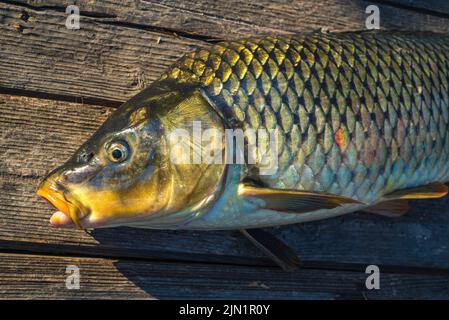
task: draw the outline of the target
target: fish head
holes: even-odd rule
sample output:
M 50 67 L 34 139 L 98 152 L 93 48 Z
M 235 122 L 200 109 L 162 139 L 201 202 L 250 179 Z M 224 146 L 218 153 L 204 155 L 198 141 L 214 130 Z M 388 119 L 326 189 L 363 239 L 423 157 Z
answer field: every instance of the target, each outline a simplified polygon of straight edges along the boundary
M 173 88 L 173 84 L 168 85 L 156 84 L 145 90 L 116 110 L 110 117 L 73 155 L 66 163 L 52 171 L 40 184 L 37 194 L 50 202 L 58 211 L 51 216 L 50 222 L 53 226 L 60 227 L 98 228 L 143 223 L 149 227 L 153 225 L 159 227 L 181 223 L 197 211 L 207 205 L 219 193 L 225 170 L 225 164 L 188 161 L 181 162 L 175 161 L 184 152 L 193 150 L 195 145 L 193 136 L 187 137 L 183 142 L 175 141 L 171 138 L 173 132 L 180 129 L 189 134 L 193 132 L 192 122 L 198 122 L 222 134 L 223 122 L 199 91 L 191 88 Z

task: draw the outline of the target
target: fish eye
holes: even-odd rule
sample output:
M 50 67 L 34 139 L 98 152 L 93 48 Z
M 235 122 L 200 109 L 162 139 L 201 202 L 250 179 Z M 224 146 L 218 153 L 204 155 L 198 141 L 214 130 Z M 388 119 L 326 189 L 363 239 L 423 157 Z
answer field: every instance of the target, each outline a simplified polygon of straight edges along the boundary
M 109 157 L 112 162 L 121 162 L 127 159 L 128 155 L 128 149 L 124 144 L 119 142 L 114 142 L 116 143 L 113 143 L 109 146 L 108 151 Z

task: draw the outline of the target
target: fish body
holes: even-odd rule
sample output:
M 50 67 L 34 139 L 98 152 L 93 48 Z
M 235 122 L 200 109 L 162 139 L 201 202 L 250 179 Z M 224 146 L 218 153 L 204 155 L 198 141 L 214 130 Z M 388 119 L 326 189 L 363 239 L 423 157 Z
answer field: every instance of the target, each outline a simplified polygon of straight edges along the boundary
M 449 38 L 440 35 L 372 32 L 334 34 L 316 33 L 285 37 L 263 37 L 221 42 L 185 55 L 164 73 L 159 80 L 120 107 L 65 165 L 55 170 L 41 185 L 40 192 L 65 214 L 54 216 L 61 226 L 79 218 L 83 227 L 97 227 L 123 225 L 151 228 L 194 229 L 234 229 L 263 227 L 322 219 L 376 206 L 406 199 L 442 196 L 447 192 L 434 184 L 449 181 Z M 253 143 L 251 151 L 244 149 L 245 163 L 173 163 L 171 149 L 181 146 L 166 137 L 179 128 L 195 134 L 195 122 L 226 136 L 226 130 L 241 130 L 245 132 L 274 132 L 275 152 L 266 144 Z M 218 139 L 220 148 L 226 156 L 235 156 L 236 150 L 229 139 Z M 260 155 L 268 153 L 277 157 L 268 157 L 275 166 L 275 171 L 261 173 L 266 166 Z M 195 138 L 190 138 L 176 155 L 182 157 L 181 150 L 195 150 Z M 117 148 L 130 156 L 123 160 L 110 160 Z M 246 136 L 245 147 L 251 144 Z

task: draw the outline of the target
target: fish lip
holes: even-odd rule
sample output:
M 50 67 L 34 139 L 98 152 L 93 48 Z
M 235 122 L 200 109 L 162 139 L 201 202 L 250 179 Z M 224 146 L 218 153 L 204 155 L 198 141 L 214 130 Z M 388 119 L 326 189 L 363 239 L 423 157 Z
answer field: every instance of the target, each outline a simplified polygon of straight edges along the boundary
M 57 209 L 65 214 L 69 213 L 68 205 L 68 201 L 64 195 L 65 188 L 60 188 L 63 186 L 50 179 L 45 179 L 39 186 L 37 191 L 37 195 L 43 198 Z
M 80 229 L 84 229 L 79 218 L 81 215 L 83 219 L 87 214 L 81 214 L 87 210 L 81 210 L 80 205 L 68 199 L 69 190 L 59 182 L 51 178 L 46 178 L 39 186 L 37 191 L 37 195 L 43 198 L 59 211 L 55 213 L 61 212 L 66 216 L 71 219 L 71 222 Z M 54 215 L 53 214 L 51 219 L 50 217 L 50 222 L 53 226 L 60 227 L 66 227 L 72 223 L 67 222 L 62 223 L 56 223 L 54 219 L 53 220 Z

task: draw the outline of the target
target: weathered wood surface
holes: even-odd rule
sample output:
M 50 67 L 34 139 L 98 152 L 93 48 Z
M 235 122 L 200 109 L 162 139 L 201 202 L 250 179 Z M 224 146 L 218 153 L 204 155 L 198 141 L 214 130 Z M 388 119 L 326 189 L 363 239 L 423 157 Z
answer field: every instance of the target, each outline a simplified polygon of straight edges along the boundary
M 381 290 L 367 290 L 365 286 L 366 276 L 363 269 L 356 271 L 343 271 L 312 269 L 303 269 L 294 273 L 286 273 L 276 268 L 233 266 L 222 265 L 155 262 L 126 260 L 64 257 L 54 257 L 34 255 L 0 254 L 0 297 L 20 299 L 39 298 L 79 298 L 158 299 L 295 299 L 393 299 L 402 298 L 425 299 L 431 295 L 435 298 L 449 299 L 449 277 L 445 274 L 434 273 L 429 275 L 413 274 L 399 274 L 383 272 Z M 80 273 L 80 289 L 66 289 L 66 277 L 72 273 L 66 273 L 67 266 L 78 266 Z
M 47 171 L 64 161 L 118 105 L 145 87 L 184 52 L 212 40 L 262 34 L 280 34 L 314 30 L 324 27 L 334 31 L 364 29 L 365 7 L 371 2 L 338 0 L 314 1 L 247 1 L 243 2 L 203 0 L 195 1 L 77 1 L 81 10 L 81 30 L 65 29 L 65 4 L 55 0 L 0 0 L 0 93 L 0 119 L 0 252 L 38 253 L 44 256 L 5 254 L 0 258 L 0 297 L 127 297 L 283 298 L 363 298 L 365 265 L 377 264 L 386 275 L 385 286 L 380 292 L 368 294 L 368 298 L 447 297 L 449 260 L 449 199 L 415 202 L 411 214 L 401 219 L 390 219 L 363 214 L 354 214 L 326 221 L 276 228 L 271 231 L 299 252 L 307 269 L 291 275 L 280 273 L 270 262 L 237 232 L 152 231 L 123 228 L 96 230 L 89 234 L 74 230 L 56 230 L 49 227 L 50 206 L 34 196 L 37 185 Z M 448 7 L 436 1 L 406 0 L 373 1 L 381 8 L 381 26 L 387 29 L 449 31 Z M 76 261 L 85 264 L 89 290 L 67 292 L 63 281 L 65 265 Z M 248 279 L 252 281 L 270 281 L 272 289 L 247 287 Z M 261 265 L 255 268 L 233 265 Z M 81 258 L 65 258 L 68 254 Z M 413 270 L 414 275 L 402 274 Z M 202 281 L 195 285 L 198 276 Z
M 370 3 L 362 1 L 329 0 L 325 1 L 231 1 L 115 1 L 80 1 L 81 19 L 81 30 L 68 30 L 65 26 L 67 15 L 64 7 L 57 0 L 39 1 L 23 1 L 0 1 L 0 74 L 8 75 L 0 78 L 0 88 L 44 93 L 72 100 L 79 99 L 109 105 L 115 105 L 131 97 L 160 75 L 161 71 L 187 51 L 196 46 L 208 44 L 202 39 L 217 38 L 233 38 L 258 34 L 277 34 L 316 30 L 325 27 L 334 31 L 365 29 L 365 8 Z M 379 4 L 381 12 L 381 26 L 388 29 L 421 30 L 449 32 L 448 19 L 424 14 L 417 11 L 407 10 Z M 184 36 L 175 36 L 175 30 L 182 30 Z
M 413 10 L 423 13 L 427 13 L 431 15 L 435 15 L 445 17 L 447 18 L 449 14 L 449 2 L 445 1 L 437 0 L 381 0 L 377 1 L 374 1 L 374 3 L 382 3 L 406 9 Z
M 360 29 L 365 29 L 365 8 L 372 3 L 378 5 L 381 11 L 384 28 L 397 29 L 440 31 L 448 29 L 436 24 L 442 20 L 423 21 L 424 13 L 444 15 L 449 12 L 449 5 L 443 1 L 433 0 L 391 0 L 367 1 L 353 0 L 349 1 L 341 0 L 309 1 L 300 0 L 292 1 L 279 0 L 275 1 L 264 0 L 258 1 L 212 1 L 208 0 L 190 1 L 162 0 L 164 1 L 144 0 L 119 2 L 115 0 L 99 1 L 90 1 L 82 0 L 76 2 L 82 11 L 82 15 L 99 18 L 110 23 L 131 23 L 135 28 L 143 27 L 156 28 L 180 34 L 208 39 L 239 37 L 248 35 L 274 33 L 283 34 L 316 30 L 324 27 L 336 31 Z M 17 0 L 17 4 L 27 5 L 30 9 L 45 10 L 51 9 L 56 11 L 65 12 L 65 7 L 59 0 Z M 333 19 L 329 19 L 331 13 Z

